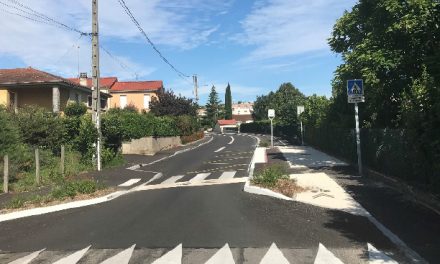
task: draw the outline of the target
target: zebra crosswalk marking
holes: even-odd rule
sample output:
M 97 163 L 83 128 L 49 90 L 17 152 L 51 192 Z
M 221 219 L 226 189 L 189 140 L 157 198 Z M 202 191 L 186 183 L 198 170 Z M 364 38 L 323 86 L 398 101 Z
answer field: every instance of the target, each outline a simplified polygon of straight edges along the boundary
M 129 248 L 121 252 L 114 256 L 109 258 L 102 262 L 100 263 L 103 264 L 128 264 L 130 260 L 134 250 L 136 243 Z
M 267 252 L 264 256 L 260 263 L 261 264 L 270 264 L 274 263 L 281 264 L 290 264 L 281 251 L 276 245 L 277 244 L 273 243 L 272 244 Z
M 210 175 L 212 173 L 200 173 L 198 174 L 194 177 L 189 180 L 190 183 L 198 182 L 202 181 Z
M 30 254 L 18 259 L 14 261 L 10 262 L 10 264 L 26 264 L 30 263 L 33 259 L 37 258 L 40 253 L 46 249 L 42 249 L 42 250 L 34 252 Z
M 323 245 L 320 242 L 319 245 L 318 252 L 315 259 L 314 264 L 345 264 L 339 259 L 330 251 Z
M 132 185 L 137 183 L 137 182 L 141 181 L 141 178 L 134 178 L 136 179 L 131 179 L 123 183 L 118 185 L 118 186 L 123 187 L 128 187 Z
M 219 179 L 229 179 L 234 178 L 234 177 L 236 173 L 236 171 L 226 171 L 228 172 L 223 172 L 221 176 L 220 175 Z
M 184 175 L 180 175 L 176 176 L 173 176 L 167 179 L 160 184 L 172 184 L 184 177 Z
M 55 262 L 52 264 L 76 264 L 85 254 L 89 249 L 91 246 L 91 245 L 79 251 L 78 251 Z

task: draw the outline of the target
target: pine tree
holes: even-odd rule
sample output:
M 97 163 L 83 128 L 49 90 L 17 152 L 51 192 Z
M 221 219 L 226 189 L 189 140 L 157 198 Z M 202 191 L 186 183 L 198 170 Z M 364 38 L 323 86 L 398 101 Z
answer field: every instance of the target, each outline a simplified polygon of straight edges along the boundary
M 225 119 L 230 120 L 232 119 L 232 98 L 230 85 L 228 82 L 228 85 L 226 89 L 225 96 Z
M 209 95 L 208 101 L 206 105 L 206 117 L 207 121 L 210 125 L 210 126 L 214 127 L 219 117 L 220 104 L 221 102 L 219 99 L 218 94 L 215 89 L 215 86 L 212 86 L 211 91 Z

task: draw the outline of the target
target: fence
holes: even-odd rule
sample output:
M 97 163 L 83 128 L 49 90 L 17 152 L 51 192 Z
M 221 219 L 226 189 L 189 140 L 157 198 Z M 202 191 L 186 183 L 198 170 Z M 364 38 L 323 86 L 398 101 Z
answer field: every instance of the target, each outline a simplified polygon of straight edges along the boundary
M 440 160 L 436 159 L 438 153 L 433 149 L 420 142 L 417 136 L 418 131 L 405 129 L 361 129 L 361 139 L 362 161 L 365 166 L 390 176 L 404 180 L 411 184 L 427 189 L 435 193 L 440 194 Z M 313 128 L 307 127 L 305 130 L 305 140 L 308 144 L 331 154 L 357 164 L 355 133 L 354 129 L 347 129 L 326 127 L 320 128 Z
M 10 181 L 16 179 L 18 175 L 23 170 L 27 169 L 21 167 L 28 167 L 28 171 L 30 167 L 34 167 L 34 174 L 35 176 L 34 181 L 37 186 L 41 184 L 41 158 L 40 153 L 41 153 L 39 148 L 34 148 L 33 164 L 29 164 L 32 162 L 28 159 L 24 163 L 23 160 L 18 161 L 10 159 L 11 155 L 5 155 L 3 158 L 3 192 L 8 193 L 10 189 L 9 187 Z M 61 146 L 60 150 L 59 165 L 59 171 L 60 175 L 64 175 L 65 169 L 65 147 Z M 43 160 L 43 167 L 47 162 L 48 164 L 47 160 Z M 29 158 L 31 153 L 27 153 Z M 43 155 L 43 159 L 45 159 L 46 155 Z M 51 155 L 49 159 L 54 159 Z M 12 171 L 10 170 L 12 166 Z

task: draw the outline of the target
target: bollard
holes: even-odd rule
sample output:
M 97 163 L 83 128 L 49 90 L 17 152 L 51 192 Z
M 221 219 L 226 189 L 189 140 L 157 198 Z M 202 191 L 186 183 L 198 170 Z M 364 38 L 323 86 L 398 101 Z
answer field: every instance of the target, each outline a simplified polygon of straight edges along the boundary
M 35 171 L 36 177 L 36 184 L 39 185 L 40 183 L 40 163 L 39 154 L 39 150 L 37 147 L 35 150 L 35 159 L 36 173 Z
M 4 174 L 3 185 L 3 189 L 4 193 L 8 193 L 9 189 L 8 190 L 9 176 L 9 160 L 8 155 L 5 155 L 4 158 Z

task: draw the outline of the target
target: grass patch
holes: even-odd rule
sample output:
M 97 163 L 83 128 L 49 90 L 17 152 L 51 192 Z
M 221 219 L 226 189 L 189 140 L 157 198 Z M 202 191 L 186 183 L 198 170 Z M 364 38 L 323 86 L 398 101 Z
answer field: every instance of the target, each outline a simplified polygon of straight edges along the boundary
M 269 147 L 270 146 L 270 142 L 267 140 L 261 140 L 259 146 L 260 147 Z
M 282 194 L 289 197 L 293 197 L 297 193 L 302 192 L 306 190 L 297 184 L 295 180 L 291 179 L 288 175 L 287 170 L 287 166 L 284 164 L 273 164 L 275 165 L 270 165 L 264 168 L 256 174 L 252 180 L 252 183 L 256 185 L 261 187 L 270 189 L 274 191 Z

